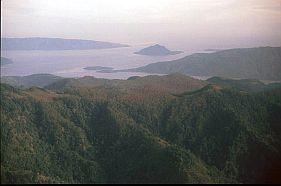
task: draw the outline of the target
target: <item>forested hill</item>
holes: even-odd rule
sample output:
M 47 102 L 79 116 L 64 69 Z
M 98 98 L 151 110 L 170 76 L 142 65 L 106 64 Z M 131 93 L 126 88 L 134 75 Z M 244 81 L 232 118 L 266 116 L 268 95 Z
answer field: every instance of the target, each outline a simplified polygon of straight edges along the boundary
M 49 85 L 59 80 L 64 79 L 61 77 L 50 74 L 31 74 L 33 75 L 23 76 L 2 76 L 1 79 L 1 83 L 5 83 L 18 88 L 29 88 L 33 86 L 39 87 L 42 88 L 45 86 Z
M 265 80 L 281 80 L 281 47 L 260 47 L 258 48 L 248 48 L 234 49 L 224 50 L 218 51 L 214 53 L 200 53 L 191 55 L 177 60 L 164 62 L 160 62 L 152 64 L 142 67 L 134 69 L 130 69 L 129 71 L 137 71 L 142 72 L 166 74 L 178 72 L 195 76 L 219 76 L 229 78 L 245 78 Z
M 1 84 L 1 183 L 280 183 L 281 163 L 281 116 L 281 89 L 277 88 L 261 91 L 259 93 L 243 91 L 198 80 L 197 85 L 189 85 L 194 79 L 184 76 L 176 74 L 168 76 L 135 77 L 125 81 L 105 80 L 88 77 L 80 79 L 65 79 L 55 82 L 46 89 L 33 87 L 23 90 L 15 88 L 5 84 Z
M 281 83 L 279 82 L 280 83 L 275 82 L 275 83 L 266 84 L 258 80 L 254 79 L 241 79 L 237 80 L 233 79 L 229 79 L 220 77 L 213 77 L 206 80 L 209 83 L 218 85 L 223 87 L 236 89 L 236 90 L 248 92 L 258 92 L 272 89 L 276 88 L 281 87 Z

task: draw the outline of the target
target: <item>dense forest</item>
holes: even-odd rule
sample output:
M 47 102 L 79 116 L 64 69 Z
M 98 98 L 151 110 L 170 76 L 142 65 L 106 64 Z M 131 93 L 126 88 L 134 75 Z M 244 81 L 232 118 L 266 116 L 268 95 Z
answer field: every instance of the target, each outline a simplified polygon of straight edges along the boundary
M 86 77 L 78 79 L 60 79 L 42 88 L 34 87 L 23 89 L 13 87 L 7 84 L 1 83 L 1 183 L 281 183 L 281 84 L 267 85 L 247 80 L 237 82 L 216 78 L 205 81 L 198 80 L 179 74 L 164 76 L 133 77 L 126 80 L 109 80 Z M 255 84 L 254 88 L 246 89 L 248 83 L 249 87 Z

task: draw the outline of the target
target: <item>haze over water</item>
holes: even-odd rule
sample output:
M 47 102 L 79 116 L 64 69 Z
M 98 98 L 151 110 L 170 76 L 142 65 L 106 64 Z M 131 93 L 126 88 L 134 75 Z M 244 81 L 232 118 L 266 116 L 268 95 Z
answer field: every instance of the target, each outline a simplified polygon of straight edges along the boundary
M 281 34 L 280 30 L 281 20 L 281 0 L 160 0 L 59 0 L 1 0 L 1 37 L 41 37 L 79 39 L 85 39 L 128 44 L 134 47 L 101 50 L 69 51 L 2 51 L 1 56 L 11 58 L 15 63 L 1 67 L 1 75 L 28 75 L 36 73 L 50 73 L 67 77 L 75 77 L 87 75 L 93 75 L 97 77 L 114 78 L 124 78 L 129 75 L 124 73 L 102 74 L 82 69 L 89 66 L 101 66 L 112 67 L 116 69 L 124 69 L 142 66 L 150 63 L 175 59 L 210 48 L 218 49 L 269 46 L 281 46 Z M 155 44 L 165 45 L 170 50 L 186 51 L 185 53 L 173 56 L 159 57 L 138 56 L 132 53 L 140 49 Z
M 134 52 L 146 46 L 140 46 L 95 50 L 75 50 L 53 51 L 2 51 L 2 55 L 13 60 L 13 63 L 2 66 L 1 75 L 4 76 L 22 76 L 41 73 L 48 73 L 64 77 L 75 77 L 92 76 L 101 78 L 116 79 L 126 79 L 134 75 L 143 76 L 149 74 L 143 73 L 124 72 L 112 73 L 100 73 L 90 70 L 85 70 L 84 67 L 97 66 L 111 67 L 117 70 L 139 67 L 152 63 L 162 61 L 172 60 L 183 57 L 193 52 L 191 51 L 176 55 L 166 56 L 155 56 L 153 57 L 134 54 Z

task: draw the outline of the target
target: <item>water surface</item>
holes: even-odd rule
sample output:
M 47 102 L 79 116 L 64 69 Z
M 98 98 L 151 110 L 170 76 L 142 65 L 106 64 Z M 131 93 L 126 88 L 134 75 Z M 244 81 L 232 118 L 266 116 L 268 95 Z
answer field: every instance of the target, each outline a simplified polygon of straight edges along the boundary
M 134 54 L 135 51 L 138 51 L 146 46 L 141 45 L 137 46 L 120 48 L 93 50 L 75 50 L 53 51 L 41 51 L 37 50 L 31 51 L 0 51 L 2 52 L 1 56 L 9 58 L 13 60 L 14 63 L 1 66 L 1 76 L 23 76 L 41 73 L 47 73 L 65 77 L 74 77 L 93 76 L 98 78 L 117 79 L 126 79 L 132 76 L 142 76 L 149 75 L 148 73 L 132 72 L 101 73 L 91 70 L 83 69 L 86 67 L 96 66 L 111 67 L 115 70 L 134 68 L 157 62 L 164 61 L 175 60 L 196 52 L 197 51 L 186 51 L 183 53 L 177 55 L 163 56 L 146 56 Z

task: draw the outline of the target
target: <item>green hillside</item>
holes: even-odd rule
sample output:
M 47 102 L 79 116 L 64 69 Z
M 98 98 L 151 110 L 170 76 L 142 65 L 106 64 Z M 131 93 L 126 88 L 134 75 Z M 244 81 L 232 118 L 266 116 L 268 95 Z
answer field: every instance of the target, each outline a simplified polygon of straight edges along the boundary
M 166 74 L 178 72 L 195 76 L 217 76 L 229 78 L 257 79 L 264 80 L 281 80 L 281 47 L 261 47 L 257 48 L 247 48 L 235 49 L 223 50 L 212 53 L 200 53 L 191 55 L 177 60 L 164 62 L 160 62 L 152 64 L 142 67 L 128 70 L 129 71 L 133 71 L 153 73 L 159 73 Z
M 1 183 L 280 183 L 281 163 L 281 129 L 280 125 L 281 97 L 281 89 L 276 88 L 255 93 L 251 93 L 222 87 L 218 85 L 206 85 L 209 83 L 178 74 L 165 76 L 134 77 L 129 80 L 109 80 L 86 77 L 78 79 L 63 79 L 49 85 L 45 89 L 34 87 L 22 90 L 1 83 Z
M 257 92 L 271 89 L 279 87 L 281 87 L 281 83 L 271 83 L 267 85 L 260 81 L 255 79 L 238 79 L 240 80 L 229 79 L 218 77 L 214 77 L 207 79 L 207 82 L 228 88 L 233 88 L 240 91 L 251 92 Z

